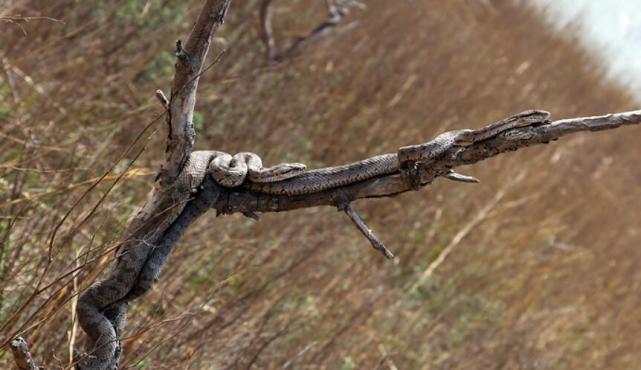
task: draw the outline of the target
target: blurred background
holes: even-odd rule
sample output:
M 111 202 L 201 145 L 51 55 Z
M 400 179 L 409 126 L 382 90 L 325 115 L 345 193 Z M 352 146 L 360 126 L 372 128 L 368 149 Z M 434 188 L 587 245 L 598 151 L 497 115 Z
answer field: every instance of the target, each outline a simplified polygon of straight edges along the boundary
M 478 186 L 439 180 L 423 190 L 385 199 L 358 201 L 355 206 L 399 258 L 391 263 L 375 252 L 344 215 L 329 207 L 263 215 L 259 223 L 237 215 L 216 218 L 213 212 L 201 218 L 181 241 L 154 290 L 130 306 L 122 368 L 169 369 L 638 369 L 641 363 L 641 214 L 640 127 L 625 127 L 613 131 L 573 135 L 550 145 L 523 149 L 460 170 L 482 180 Z M 219 62 L 200 79 L 196 119 L 198 149 L 257 152 L 269 163 L 300 161 L 314 167 L 342 164 L 429 139 L 444 130 L 478 127 L 530 107 L 552 111 L 554 119 L 638 109 L 641 29 L 638 1 L 585 1 L 434 0 L 412 1 L 366 0 L 367 9 L 354 9 L 331 34 L 306 46 L 280 64 L 268 63 L 259 31 L 259 1 L 235 1 L 210 53 L 210 60 L 226 49 Z M 69 368 L 71 350 L 81 348 L 83 336 L 72 315 L 76 294 L 105 273 L 127 219 L 144 201 L 162 157 L 166 132 L 154 89 L 168 92 L 173 74 L 174 40 L 186 38 L 202 1 L 128 0 L 5 0 L 0 7 L 0 339 L 4 345 L 16 333 L 24 333 L 38 362 L 50 369 Z M 309 32 L 326 18 L 325 1 L 275 0 L 273 29 L 279 47 Z M 12 359 L 5 346 L 0 353 L 0 368 L 11 368 Z

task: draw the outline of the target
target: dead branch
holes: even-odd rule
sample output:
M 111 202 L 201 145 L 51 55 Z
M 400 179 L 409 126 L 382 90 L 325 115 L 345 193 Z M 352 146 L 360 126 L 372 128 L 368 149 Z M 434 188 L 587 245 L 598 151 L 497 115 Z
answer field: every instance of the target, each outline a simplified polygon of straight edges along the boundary
M 203 67 L 214 34 L 223 23 L 229 7 L 232 0 L 207 0 L 200 12 L 195 25 L 185 45 L 179 39 L 176 43 L 176 58 L 174 78 L 169 99 L 166 98 L 162 90 L 157 90 L 155 96 L 167 111 L 166 118 L 168 133 L 165 154 L 165 160 L 159 171 L 154 188 L 147 202 L 128 226 L 128 230 L 132 238 L 140 238 L 144 235 L 158 234 L 163 232 L 167 225 L 163 225 L 153 232 L 149 232 L 150 221 L 176 204 L 172 196 L 172 187 L 190 155 L 195 141 L 195 132 L 193 124 L 193 118 L 199 79 L 205 69 Z
M 260 4 L 259 12 L 260 24 L 260 35 L 266 47 L 266 52 L 267 60 L 273 61 L 277 52 L 276 51 L 276 44 L 273 32 L 272 22 L 271 21 L 273 12 L 272 1 L 274 0 L 262 0 Z
M 199 78 L 214 34 L 223 22 L 229 7 L 231 0 L 208 0 L 203 6 L 195 25 L 185 45 L 179 40 L 176 43 L 176 58 L 175 71 L 169 104 L 169 112 L 167 116 L 168 134 L 165 162 L 159 174 L 159 183 L 166 184 L 173 182 L 179 174 L 191 152 L 195 141 L 195 131 L 193 125 L 193 116 L 196 98 L 196 94 Z
M 430 184 L 439 176 L 450 180 L 468 182 L 479 182 L 475 178 L 454 172 L 453 168 L 478 162 L 508 151 L 513 151 L 537 144 L 546 144 L 568 134 L 583 131 L 598 131 L 612 129 L 622 126 L 641 123 L 641 110 L 598 116 L 573 118 L 516 128 L 470 146 L 453 146 L 433 162 L 418 164 L 417 172 L 418 180 L 409 181 L 399 172 L 339 187 L 308 194 L 296 195 L 281 195 L 267 194 L 243 188 L 231 189 L 222 189 L 214 207 L 219 214 L 240 213 L 257 217 L 255 212 L 279 212 L 318 206 L 334 206 L 345 212 L 374 248 L 390 259 L 394 257 L 393 253 L 379 240 L 357 212 L 351 206 L 351 202 L 358 199 L 393 196 L 412 190 L 418 190 L 414 183 L 420 184 L 419 188 Z M 395 153 L 383 155 L 397 157 Z M 293 179 L 286 181 L 297 181 Z
M 438 177 L 448 175 L 453 168 L 478 162 L 508 151 L 513 151 L 538 144 L 546 144 L 568 134 L 584 131 L 599 131 L 617 128 L 623 125 L 641 124 L 641 110 L 626 112 L 599 116 L 574 118 L 558 120 L 545 125 L 516 128 L 485 141 L 479 142 L 467 147 L 453 147 L 428 166 L 419 166 L 420 182 L 421 186 L 428 185 Z M 389 175 L 315 193 L 291 196 L 260 193 L 243 188 L 225 190 L 214 206 L 220 213 L 249 212 L 278 212 L 317 206 L 337 206 L 336 198 L 349 202 L 359 199 L 392 196 L 415 189 L 403 179 L 399 173 Z M 397 156 L 393 153 L 385 155 Z
M 407 174 L 398 172 L 326 190 L 294 196 L 268 194 L 250 190 L 247 184 L 233 189 L 223 188 L 206 176 L 192 187 L 178 181 L 188 159 L 196 157 L 192 153 L 195 137 L 193 118 L 197 87 L 213 34 L 223 22 L 231 0 L 206 0 L 187 43 L 176 42 L 175 74 L 169 100 L 160 91 L 156 96 L 167 111 L 168 136 L 165 159 L 149 200 L 128 226 L 128 234 L 111 273 L 106 279 L 91 286 L 79 298 L 77 311 L 80 324 L 88 334 L 95 349 L 79 366 L 84 369 L 103 369 L 117 367 L 121 351 L 120 341 L 124 327 L 128 302 L 144 294 L 156 280 L 169 255 L 189 225 L 208 209 L 214 208 L 221 214 L 239 212 L 248 216 L 255 216 L 257 212 L 278 212 L 307 207 L 330 205 L 344 211 L 374 246 L 389 258 L 394 256 L 373 233 L 350 204 L 357 199 L 392 196 L 430 184 L 438 177 L 467 182 L 476 182 L 474 178 L 453 172 L 454 167 L 475 163 L 501 153 L 555 140 L 564 135 L 581 131 L 596 131 L 615 128 L 625 124 L 641 124 L 641 110 L 595 117 L 576 118 L 535 124 L 510 130 L 466 147 L 453 145 L 429 162 L 417 162 L 409 182 Z M 307 36 L 299 39 L 279 53 L 274 54 L 274 58 L 287 56 L 304 44 L 320 37 L 337 24 L 347 12 L 343 7 L 354 2 L 347 0 L 329 1 L 329 18 Z M 272 41 L 269 6 L 272 2 L 265 0 L 263 14 L 268 45 L 270 36 Z M 399 158 L 394 154 L 384 154 L 397 163 Z M 198 174 L 205 175 L 205 169 L 200 168 Z M 194 172 L 183 171 L 192 176 Z
M 292 42 L 280 51 L 278 51 L 272 25 L 273 5 L 273 0 L 262 0 L 260 6 L 259 14 L 260 18 L 260 29 L 261 37 L 266 47 L 268 60 L 275 62 L 280 62 L 288 58 L 304 46 L 319 40 L 329 35 L 334 28 L 339 25 L 345 16 L 349 14 L 351 8 L 356 8 L 364 9 L 365 5 L 358 1 L 354 0 L 326 0 L 328 13 L 327 18 L 312 30 L 309 34 L 295 38 Z
M 150 288 L 165 261 L 166 257 L 153 251 L 156 245 L 167 242 L 170 246 L 159 249 L 170 251 L 190 222 L 183 228 L 180 219 L 192 217 L 196 218 L 202 207 L 202 200 L 189 201 L 192 185 L 178 179 L 191 154 L 195 139 L 193 120 L 198 82 L 203 70 L 204 62 L 214 34 L 223 22 L 231 0 L 206 0 L 186 44 L 176 41 L 176 58 L 174 79 L 169 100 L 161 92 L 156 92 L 156 96 L 166 110 L 168 133 L 164 163 L 161 167 L 149 199 L 128 225 L 126 240 L 119 251 L 114 267 L 105 279 L 94 283 L 80 295 L 76 310 L 80 326 L 88 334 L 87 355 L 79 357 L 78 370 L 99 370 L 117 368 L 121 352 L 120 340 L 126 323 L 127 302 L 136 298 Z
M 10 342 L 10 346 L 16 365 L 19 370 L 40 370 L 39 366 L 36 366 L 29 351 L 28 346 L 24 338 L 19 336 L 14 339 Z

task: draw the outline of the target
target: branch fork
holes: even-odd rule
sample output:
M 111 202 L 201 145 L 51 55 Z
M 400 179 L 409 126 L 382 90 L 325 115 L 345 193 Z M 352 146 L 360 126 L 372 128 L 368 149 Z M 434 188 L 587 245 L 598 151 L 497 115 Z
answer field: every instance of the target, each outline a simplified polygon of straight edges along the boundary
M 373 248 L 383 254 L 387 259 L 395 259 L 394 255 L 374 233 L 357 211 L 351 206 L 351 203 L 346 196 L 338 196 L 336 202 L 336 206 L 338 210 L 343 212 L 347 215 L 357 228 L 368 240 Z

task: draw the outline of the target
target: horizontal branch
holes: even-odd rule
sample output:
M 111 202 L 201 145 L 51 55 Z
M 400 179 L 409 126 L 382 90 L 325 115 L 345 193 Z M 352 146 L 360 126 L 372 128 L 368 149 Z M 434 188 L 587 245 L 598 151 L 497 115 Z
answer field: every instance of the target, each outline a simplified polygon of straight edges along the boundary
M 419 167 L 420 181 L 421 187 L 430 184 L 436 177 L 449 175 L 452 168 L 475 163 L 508 151 L 512 151 L 538 144 L 546 144 L 568 134 L 584 131 L 598 131 L 612 129 L 622 126 L 641 123 L 641 110 L 599 116 L 564 119 L 542 125 L 521 127 L 510 130 L 490 139 L 466 147 L 456 146 L 451 148 L 433 162 L 426 166 Z M 401 177 L 400 172 L 340 187 L 314 193 L 290 196 L 266 194 L 241 188 L 226 189 L 222 192 L 214 206 L 217 211 L 224 214 L 238 212 L 249 214 L 256 212 L 278 212 L 317 206 L 336 206 L 339 202 L 352 201 L 358 199 L 392 196 L 416 189 Z M 396 154 L 386 154 L 386 156 L 396 156 Z

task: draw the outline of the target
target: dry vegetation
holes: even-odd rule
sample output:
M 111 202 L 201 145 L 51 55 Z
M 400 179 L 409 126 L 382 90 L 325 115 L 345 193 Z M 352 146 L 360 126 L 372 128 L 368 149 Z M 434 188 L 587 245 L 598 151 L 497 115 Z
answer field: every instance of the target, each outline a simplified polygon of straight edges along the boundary
M 613 132 L 577 135 L 554 144 L 496 158 L 465 170 L 483 181 L 476 186 L 440 181 L 422 192 L 358 204 L 367 219 L 400 258 L 392 264 L 373 251 L 344 216 L 329 208 L 265 215 L 258 224 L 238 216 L 216 218 L 214 213 L 202 218 L 182 241 L 154 291 L 131 307 L 124 359 L 126 366 L 151 369 L 606 369 L 636 368 L 641 361 L 639 346 L 641 273 L 639 128 L 622 128 Z M 72 312 L 74 297 L 107 267 L 126 220 L 144 200 L 163 150 L 164 129 L 152 91 L 168 87 L 172 72 L 172 43 L 187 34 L 197 6 L 158 0 L 22 1 L 0 6 L 0 142 L 0 339 L 3 345 L 16 332 L 24 332 L 39 362 L 51 369 L 68 367 L 70 347 L 79 347 Z M 257 1 L 236 1 L 211 54 L 228 49 L 221 62 L 201 79 L 197 119 L 200 148 L 258 152 L 271 163 L 294 159 L 316 166 L 345 163 L 422 140 L 447 129 L 477 126 L 533 106 L 553 111 L 555 117 L 587 115 L 636 108 L 627 93 L 604 79 L 602 71 L 571 37 L 555 35 L 534 12 L 509 1 L 369 1 L 367 10 L 356 12 L 359 27 L 308 47 L 296 60 L 267 67 L 257 28 Z M 277 1 L 274 25 L 280 39 L 304 33 L 324 16 L 322 1 Z M 456 248 L 433 275 L 410 290 L 437 255 L 450 244 Z M 14 20 L 7 15 L 41 15 L 64 20 Z M 0 368 L 9 368 L 12 359 L 3 347 Z

